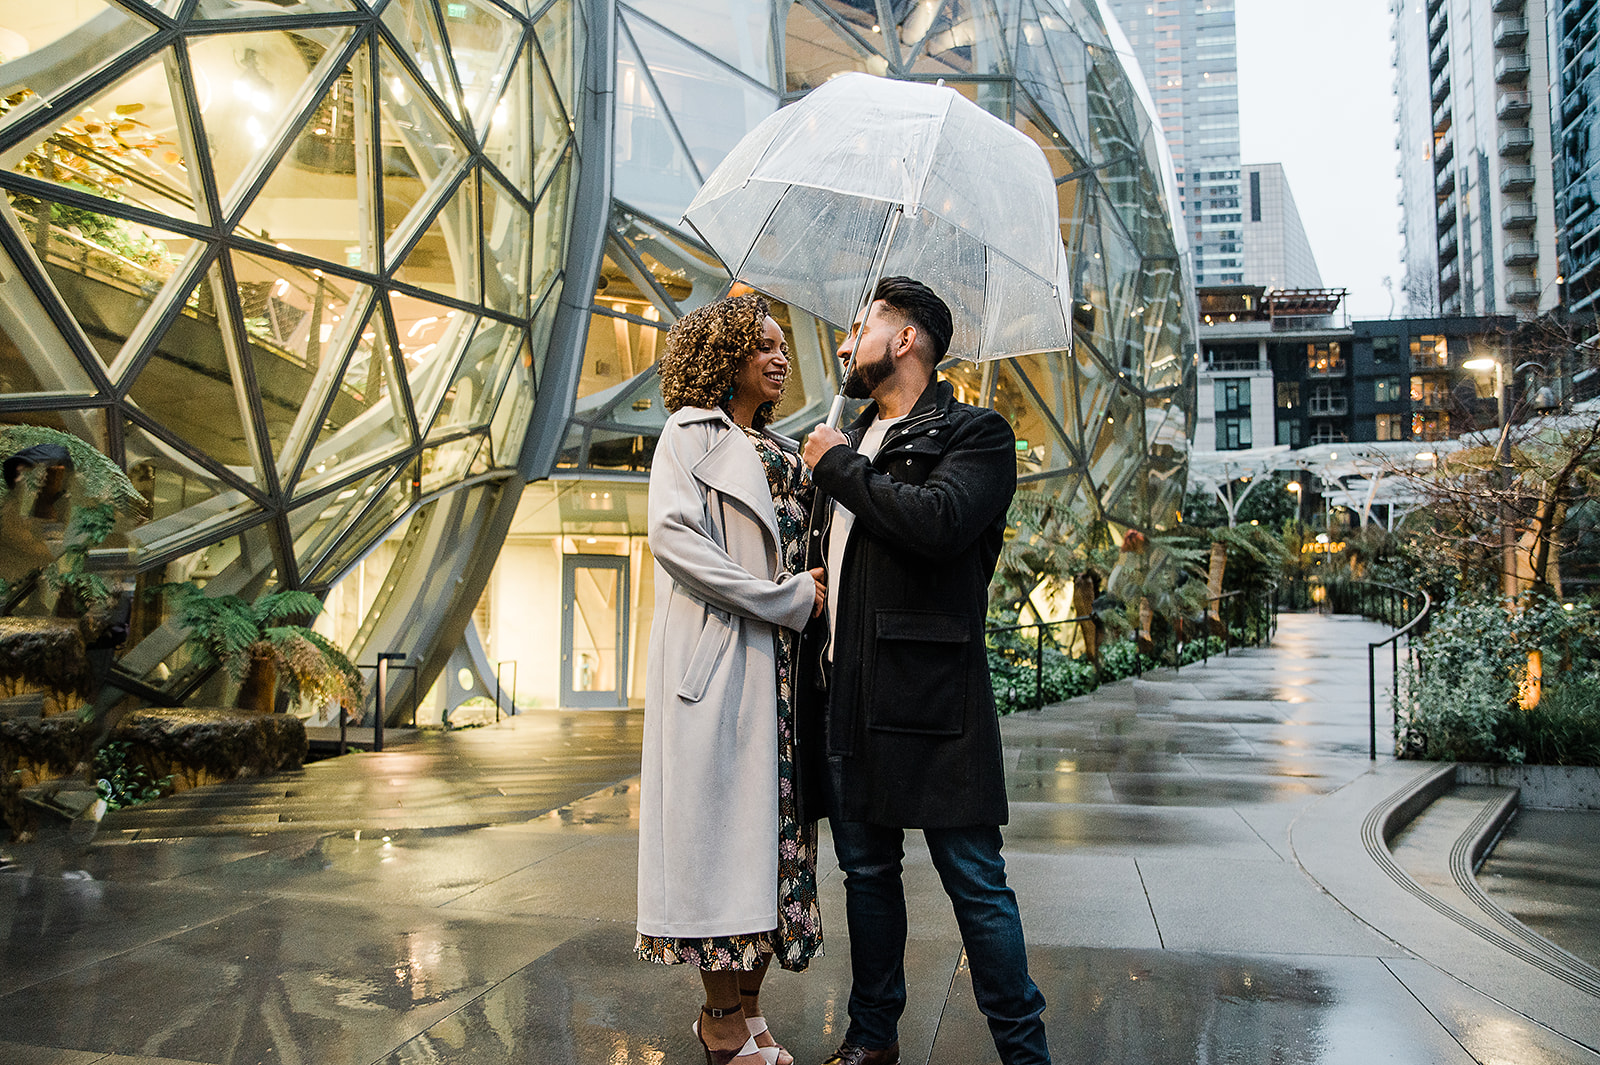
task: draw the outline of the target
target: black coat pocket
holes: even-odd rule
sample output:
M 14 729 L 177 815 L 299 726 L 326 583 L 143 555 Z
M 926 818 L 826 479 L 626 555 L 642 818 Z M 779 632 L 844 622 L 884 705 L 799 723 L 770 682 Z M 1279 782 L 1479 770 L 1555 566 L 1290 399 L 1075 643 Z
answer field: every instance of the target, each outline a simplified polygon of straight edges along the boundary
M 967 644 L 971 641 L 971 623 L 964 615 L 922 611 L 881 610 L 877 612 L 868 724 L 873 730 L 951 736 L 962 734 L 967 702 L 968 664 Z

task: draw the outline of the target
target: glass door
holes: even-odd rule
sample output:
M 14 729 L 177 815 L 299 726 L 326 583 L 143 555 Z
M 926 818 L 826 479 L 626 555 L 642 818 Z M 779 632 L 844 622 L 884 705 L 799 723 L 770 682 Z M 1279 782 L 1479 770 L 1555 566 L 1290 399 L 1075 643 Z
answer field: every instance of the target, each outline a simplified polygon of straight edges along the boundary
M 564 707 L 626 707 L 629 562 L 626 556 L 566 555 L 563 560 L 562 667 L 561 702 Z

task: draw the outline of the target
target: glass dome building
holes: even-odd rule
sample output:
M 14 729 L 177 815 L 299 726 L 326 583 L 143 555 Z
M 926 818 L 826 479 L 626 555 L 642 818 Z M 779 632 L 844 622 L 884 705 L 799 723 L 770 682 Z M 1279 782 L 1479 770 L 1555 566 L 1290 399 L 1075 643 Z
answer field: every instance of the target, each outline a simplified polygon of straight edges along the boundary
M 655 436 L 665 419 L 652 365 L 675 317 L 728 291 L 727 274 L 679 221 L 699 185 L 742 135 L 769 113 L 841 70 L 947 83 L 1037 141 L 1057 176 L 1063 238 L 1074 270 L 1074 350 L 943 370 L 968 400 L 997 408 L 1016 426 L 1023 489 L 1057 494 L 1127 527 L 1160 528 L 1176 518 L 1192 425 L 1195 328 L 1184 233 L 1155 110 L 1116 23 L 1092 0 L 307 0 L 84 0 L 52 6 L 0 1 L 0 417 L 73 431 L 123 464 L 148 503 L 148 521 L 121 531 L 94 560 L 135 575 L 139 586 L 189 579 L 248 596 L 269 588 L 304 587 L 328 599 L 321 627 L 364 665 L 393 650 L 414 668 L 393 673 L 392 708 L 427 690 L 432 713 L 503 686 L 521 705 L 620 706 L 634 699 L 651 595 L 643 495 Z M 177 631 L 140 598 L 117 681 L 148 697 L 218 696 L 222 681 L 188 667 Z M 778 307 L 797 359 L 778 427 L 800 434 L 822 413 L 836 385 L 830 325 Z

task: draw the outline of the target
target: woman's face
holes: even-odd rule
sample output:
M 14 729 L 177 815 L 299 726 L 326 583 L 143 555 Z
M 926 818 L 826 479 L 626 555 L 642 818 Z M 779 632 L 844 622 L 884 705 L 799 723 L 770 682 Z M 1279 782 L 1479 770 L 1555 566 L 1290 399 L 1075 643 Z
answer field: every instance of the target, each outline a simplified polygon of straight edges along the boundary
M 780 326 L 769 316 L 763 320 L 761 334 L 752 352 L 737 368 L 734 383 L 736 400 L 752 401 L 757 405 L 780 401 L 789 368 L 788 350 Z

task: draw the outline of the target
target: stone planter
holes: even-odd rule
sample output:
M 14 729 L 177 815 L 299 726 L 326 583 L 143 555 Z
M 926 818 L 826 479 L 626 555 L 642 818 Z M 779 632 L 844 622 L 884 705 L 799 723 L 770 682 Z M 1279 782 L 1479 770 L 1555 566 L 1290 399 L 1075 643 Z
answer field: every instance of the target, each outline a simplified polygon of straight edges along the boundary
M 1480 784 L 1519 788 L 1519 806 L 1528 808 L 1600 811 L 1600 767 L 1583 766 L 1511 765 L 1472 763 L 1458 763 L 1455 780 L 1459 784 Z

